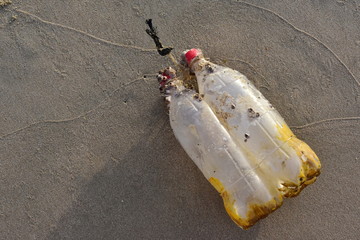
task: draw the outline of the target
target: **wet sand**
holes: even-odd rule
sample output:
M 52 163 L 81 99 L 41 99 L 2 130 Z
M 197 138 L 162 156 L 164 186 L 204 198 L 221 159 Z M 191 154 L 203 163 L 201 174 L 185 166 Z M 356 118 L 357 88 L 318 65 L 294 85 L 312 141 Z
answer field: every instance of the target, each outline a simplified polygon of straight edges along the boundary
M 0 9 L 0 219 L 0 239 L 356 239 L 360 234 L 358 227 L 359 206 L 360 116 L 360 4 L 356 1 L 322 1 L 303 3 L 285 0 L 263 2 L 258 0 L 238 1 L 152 1 L 81 1 L 16 1 Z M 210 60 L 236 69 L 247 75 L 278 110 L 297 135 L 311 146 L 322 161 L 322 173 L 317 182 L 304 189 L 300 196 L 285 200 L 282 207 L 247 231 L 239 229 L 226 214 L 221 199 L 177 142 L 172 132 L 155 77 L 156 72 L 172 63 L 167 59 L 158 55 L 151 40 L 144 31 L 146 18 L 153 18 L 164 44 L 174 47 L 174 55 L 179 56 L 183 50 L 198 46 Z

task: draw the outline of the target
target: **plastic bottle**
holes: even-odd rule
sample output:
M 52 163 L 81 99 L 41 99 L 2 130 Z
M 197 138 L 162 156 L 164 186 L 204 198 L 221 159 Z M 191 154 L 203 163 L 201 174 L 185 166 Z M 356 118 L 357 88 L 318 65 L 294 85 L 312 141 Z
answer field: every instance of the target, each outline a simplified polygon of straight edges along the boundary
M 295 136 L 280 115 L 265 98 L 244 75 L 232 69 L 214 64 L 205 59 L 200 49 L 191 49 L 183 53 L 183 60 L 188 68 L 195 74 L 198 85 L 198 91 L 184 88 L 182 80 L 174 78 L 171 83 L 167 93 L 171 98 L 170 105 L 170 122 L 176 137 L 188 154 L 205 176 L 222 196 L 226 210 L 234 222 L 244 229 L 248 228 L 280 206 L 284 197 L 292 197 L 298 195 L 304 187 L 315 181 L 320 172 L 320 161 L 308 145 Z

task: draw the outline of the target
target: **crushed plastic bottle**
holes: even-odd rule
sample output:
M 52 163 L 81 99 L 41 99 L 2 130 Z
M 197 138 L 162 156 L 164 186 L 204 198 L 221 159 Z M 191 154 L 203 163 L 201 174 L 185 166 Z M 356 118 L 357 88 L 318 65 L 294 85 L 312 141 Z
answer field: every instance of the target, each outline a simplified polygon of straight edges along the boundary
M 234 222 L 245 230 L 281 206 L 284 197 L 296 197 L 304 187 L 314 182 L 320 173 L 320 160 L 308 145 L 296 137 L 280 115 L 266 99 L 244 75 L 232 69 L 214 64 L 206 60 L 200 49 L 191 49 L 183 53 L 182 59 L 183 67 L 178 78 L 174 69 L 168 68 L 159 73 L 160 90 L 165 94 L 168 103 L 171 126 L 177 139 L 190 157 L 222 197 L 226 211 Z M 188 79 L 195 79 L 195 84 Z

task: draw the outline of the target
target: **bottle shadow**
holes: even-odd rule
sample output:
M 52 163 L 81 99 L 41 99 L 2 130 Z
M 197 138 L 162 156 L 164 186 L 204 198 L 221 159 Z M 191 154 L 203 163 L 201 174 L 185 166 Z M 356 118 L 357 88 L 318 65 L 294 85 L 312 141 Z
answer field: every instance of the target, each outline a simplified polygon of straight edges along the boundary
M 47 239 L 193 239 L 231 239 L 235 236 L 245 239 L 253 239 L 258 235 L 260 224 L 246 231 L 242 230 L 234 224 L 225 212 L 221 198 L 204 177 L 184 151 L 175 138 L 165 115 L 160 118 L 165 120 L 164 126 L 156 127 L 144 133 L 142 138 L 125 154 L 117 157 L 115 161 L 109 161 L 103 170 L 99 172 L 80 190 L 80 194 L 71 208 L 60 219 L 57 225 L 49 234 Z

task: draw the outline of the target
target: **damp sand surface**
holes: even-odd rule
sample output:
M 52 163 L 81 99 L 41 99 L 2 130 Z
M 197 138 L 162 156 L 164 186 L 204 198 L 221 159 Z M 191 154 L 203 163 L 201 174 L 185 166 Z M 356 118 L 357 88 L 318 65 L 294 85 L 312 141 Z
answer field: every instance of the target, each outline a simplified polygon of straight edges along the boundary
M 359 5 L 357 1 L 314 1 L 307 3 L 286 0 L 272 1 L 183 1 L 168 0 L 164 1 L 94 1 L 18 0 L 0 9 L 0 230 L 0 239 L 253 239 L 357 239 L 360 234 L 358 227 L 359 170 L 360 119 Z M 248 76 L 285 119 L 297 136 L 309 144 L 322 161 L 322 172 L 317 181 L 305 189 L 297 198 L 286 199 L 282 207 L 245 232 L 237 227 L 225 212 L 221 198 L 185 153 L 173 135 L 155 76 L 158 71 L 172 64 L 168 59 L 158 55 L 152 40 L 145 34 L 146 18 L 152 18 L 164 45 L 174 47 L 174 55 L 179 57 L 183 50 L 199 47 L 211 61 L 239 70 Z M 9 1 L 0 1 L 2 5 Z

